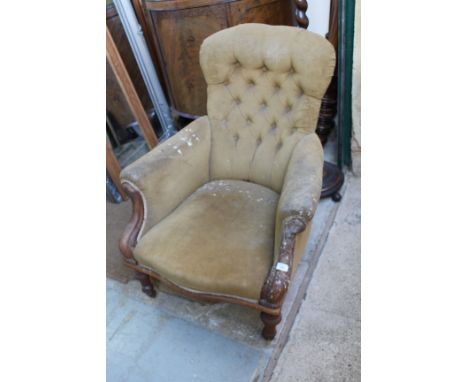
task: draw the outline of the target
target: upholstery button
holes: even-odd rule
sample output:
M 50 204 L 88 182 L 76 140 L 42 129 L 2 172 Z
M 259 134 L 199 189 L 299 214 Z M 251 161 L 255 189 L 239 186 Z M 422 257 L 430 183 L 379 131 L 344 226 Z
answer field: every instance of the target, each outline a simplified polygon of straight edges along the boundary
M 275 82 L 274 85 L 274 89 L 275 91 L 279 91 L 281 89 L 281 85 L 277 82 Z
M 239 140 L 239 138 L 240 138 L 238 134 L 234 134 L 236 135 L 233 135 L 233 137 L 235 144 L 237 144 Z
M 253 123 L 252 122 L 252 117 L 251 116 L 247 116 L 246 118 L 246 122 L 249 124 Z
M 262 142 L 262 138 L 260 135 L 257 139 L 256 143 L 258 147 Z
M 260 104 L 261 108 L 266 108 L 267 106 L 267 104 L 266 100 L 263 100 Z
M 281 141 L 279 141 L 276 146 L 276 150 L 278 151 L 282 148 L 283 144 L 283 142 Z
M 272 122 L 270 126 L 271 126 L 271 130 L 273 130 L 273 131 L 277 129 L 277 122 L 275 121 L 273 122 Z
M 286 113 L 287 112 L 289 112 L 293 109 L 292 108 L 291 104 L 287 104 L 285 108 Z
M 267 66 L 265 65 L 263 65 L 261 69 L 263 72 L 267 72 L 268 70 Z
M 238 106 L 241 102 L 241 101 L 239 97 L 235 97 L 234 100 L 234 101 Z
M 253 85 L 254 87 L 256 83 L 255 82 L 253 79 L 250 79 L 247 81 L 248 85 L 252 87 Z

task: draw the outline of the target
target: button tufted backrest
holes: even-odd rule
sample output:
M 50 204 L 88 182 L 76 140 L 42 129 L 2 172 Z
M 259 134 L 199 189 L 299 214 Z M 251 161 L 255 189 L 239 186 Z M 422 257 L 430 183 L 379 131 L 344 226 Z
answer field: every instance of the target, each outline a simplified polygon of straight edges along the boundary
M 314 133 L 322 98 L 331 79 L 335 63 L 335 54 L 332 45 L 322 37 L 299 28 L 258 24 L 243 24 L 217 32 L 204 40 L 200 51 L 200 62 L 208 87 L 208 99 L 207 106 L 211 127 L 211 146 L 210 173 L 212 179 L 238 179 L 251 181 L 281 192 L 285 172 L 294 147 L 307 134 Z

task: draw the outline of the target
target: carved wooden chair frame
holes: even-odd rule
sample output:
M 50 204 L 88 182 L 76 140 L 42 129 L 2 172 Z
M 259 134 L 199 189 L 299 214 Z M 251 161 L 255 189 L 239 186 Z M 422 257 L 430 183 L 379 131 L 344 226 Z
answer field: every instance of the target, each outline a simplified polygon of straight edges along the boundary
M 151 277 L 166 285 L 180 295 L 196 300 L 211 302 L 224 302 L 236 304 L 252 308 L 261 312 L 260 316 L 264 326 L 262 333 L 264 338 L 270 340 L 274 338 L 276 333 L 276 327 L 281 320 L 281 309 L 291 280 L 293 267 L 295 241 L 296 235 L 305 230 L 307 224 L 304 218 L 298 215 L 285 218 L 282 223 L 282 233 L 280 250 L 278 258 L 272 267 L 263 285 L 259 301 L 256 303 L 244 298 L 219 294 L 199 292 L 185 288 L 174 283 L 147 267 L 138 263 L 133 254 L 133 250 L 136 245 L 143 226 L 145 211 L 144 199 L 140 191 L 127 182 L 123 182 L 122 185 L 125 191 L 132 201 L 133 211 L 132 217 L 121 238 L 119 246 L 124 258 L 126 266 L 136 271 L 136 275 L 142 286 L 142 291 L 150 297 L 156 297 L 156 292 L 150 278 Z

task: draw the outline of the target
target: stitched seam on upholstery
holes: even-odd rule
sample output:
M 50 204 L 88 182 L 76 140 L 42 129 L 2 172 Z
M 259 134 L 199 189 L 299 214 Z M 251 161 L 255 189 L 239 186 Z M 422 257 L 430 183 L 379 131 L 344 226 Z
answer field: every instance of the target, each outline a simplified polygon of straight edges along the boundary
M 258 145 L 255 149 L 251 159 L 249 163 L 248 176 L 246 177 L 250 180 L 251 179 L 251 175 L 252 167 L 254 160 L 258 149 Z
M 270 167 L 269 180 L 269 184 L 272 189 L 273 189 L 273 164 L 276 160 L 276 155 L 275 158 L 273 161 L 273 162 Z M 249 179 L 250 177 L 251 167 L 255 156 L 257 151 L 257 149 L 256 149 L 250 163 L 249 168 Z M 263 118 L 265 122 L 265 126 L 268 126 L 269 122 L 267 117 L 263 112 L 262 114 L 262 118 Z M 286 117 L 288 118 L 288 123 L 291 118 L 292 117 L 290 117 Z M 280 129 L 280 130 L 284 130 L 283 129 Z M 287 130 L 288 129 L 284 129 L 285 130 Z
M 142 198 L 143 202 L 143 222 L 141 227 L 138 233 L 136 242 L 138 243 L 138 241 L 139 241 L 147 221 L 147 202 L 143 192 L 132 182 L 128 180 L 125 180 L 121 182 L 123 183 L 127 183 L 129 184 L 139 192 Z
M 247 119 L 246 115 L 243 112 L 238 104 L 236 104 L 236 108 L 237 108 L 244 119 Z M 234 97 L 228 87 L 227 89 L 226 89 L 234 102 L 235 102 L 235 97 Z M 252 133 L 252 131 L 250 128 L 248 129 L 251 136 L 254 137 Z
M 251 175 L 252 167 L 258 148 L 257 146 L 253 154 L 249 163 L 247 178 L 249 180 L 251 179 Z M 247 118 L 243 112 L 238 104 L 235 105 L 244 119 L 248 119 Z M 253 131 L 249 126 L 248 131 L 252 138 L 256 138 L 255 137 L 253 133 Z M 227 89 L 227 90 L 231 97 L 234 102 L 236 100 L 229 89 Z M 232 161 L 230 161 L 231 169 L 231 175 L 232 173 Z M 265 119 L 267 123 L 269 123 L 268 122 L 265 115 L 264 117 Z
M 281 188 L 281 192 L 282 192 L 284 187 L 284 183 L 286 179 L 288 172 L 289 167 L 291 160 L 292 157 L 296 148 L 301 141 L 310 134 L 316 134 L 315 132 L 311 132 L 313 133 L 306 134 L 300 139 L 298 140 L 292 149 L 289 157 L 285 167 L 285 171 L 283 175 L 282 185 Z M 279 206 L 279 201 L 278 204 Z
M 243 112 L 238 104 L 236 104 L 236 108 L 237 108 L 244 119 L 248 119 L 247 118 Z M 249 172 L 247 178 L 248 179 L 250 179 L 250 167 L 252 162 L 255 155 L 255 151 L 251 160 L 251 162 L 249 165 Z M 234 102 L 235 102 L 235 97 L 234 97 L 228 87 L 226 89 Z M 230 163 L 231 173 L 231 177 L 233 174 L 233 166 L 231 158 L 230 158 L 229 163 Z M 248 129 L 249 133 L 253 138 L 253 134 L 251 129 L 249 127 Z

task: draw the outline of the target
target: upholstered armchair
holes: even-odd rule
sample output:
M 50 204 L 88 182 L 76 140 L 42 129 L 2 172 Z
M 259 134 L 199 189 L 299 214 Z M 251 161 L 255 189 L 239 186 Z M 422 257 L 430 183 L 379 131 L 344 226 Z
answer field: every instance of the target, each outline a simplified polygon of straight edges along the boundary
M 168 285 L 184 296 L 200 300 L 236 303 L 259 310 L 264 324 L 263 337 L 273 339 L 280 319 L 282 303 L 302 254 L 310 231 L 312 218 L 320 197 L 323 161 L 323 153 L 320 141 L 314 132 L 322 97 L 331 79 L 335 63 L 334 49 L 323 37 L 298 28 L 257 24 L 243 24 L 213 34 L 204 41 L 200 50 L 200 62 L 208 87 L 207 115 L 194 121 L 175 135 L 124 169 L 121 174 L 122 184 L 132 200 L 134 209 L 133 217 L 122 237 L 120 247 L 127 265 L 136 270 L 144 292 L 153 298 L 156 294 L 150 276 Z

